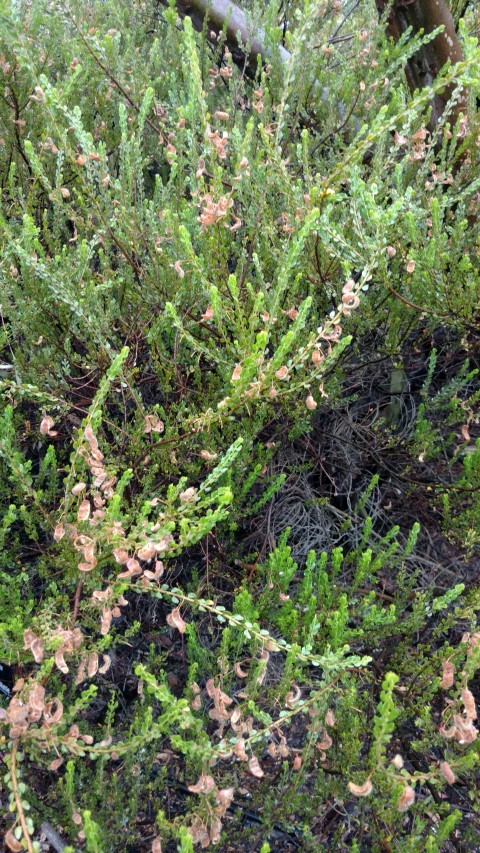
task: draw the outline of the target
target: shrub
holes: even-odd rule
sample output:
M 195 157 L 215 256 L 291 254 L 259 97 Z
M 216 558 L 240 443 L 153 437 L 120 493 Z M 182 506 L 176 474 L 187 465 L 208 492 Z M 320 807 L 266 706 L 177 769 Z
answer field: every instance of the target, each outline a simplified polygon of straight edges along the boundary
M 409 95 L 404 84 L 404 63 L 432 36 L 417 34 L 393 44 L 364 11 L 352 12 L 352 39 L 336 43 L 341 7 L 320 3 L 290 4 L 286 20 L 290 64 L 282 60 L 273 4 L 263 13 L 270 60 L 248 76 L 236 64 L 223 34 L 214 39 L 169 8 L 120 2 L 47 4 L 5 3 L 1 15 L 1 321 L 3 406 L 0 419 L 1 657 L 14 689 L 5 681 L 0 712 L 6 846 L 11 850 L 40 851 L 39 827 L 55 849 L 57 832 L 87 851 L 179 849 L 247 843 L 252 849 L 372 849 L 449 850 L 460 832 L 471 846 L 478 840 L 475 678 L 479 664 L 475 562 L 478 546 L 478 337 L 478 118 L 474 110 L 448 124 L 462 87 L 478 92 L 478 48 L 463 28 L 466 60 L 446 68 L 429 89 Z M 427 130 L 431 98 L 446 88 L 453 93 L 437 129 Z M 336 59 L 335 98 L 324 93 Z

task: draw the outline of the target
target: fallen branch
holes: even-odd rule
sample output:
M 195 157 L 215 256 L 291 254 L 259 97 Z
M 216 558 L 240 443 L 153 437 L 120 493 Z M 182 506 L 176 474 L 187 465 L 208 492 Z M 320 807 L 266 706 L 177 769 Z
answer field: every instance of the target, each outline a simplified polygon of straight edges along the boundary
M 445 0 L 394 0 L 388 19 L 387 30 L 396 42 L 410 27 L 415 35 L 421 30 L 428 34 L 442 25 L 443 31 L 434 40 L 421 47 L 407 63 L 405 69 L 406 78 L 411 91 L 431 86 L 448 60 L 453 64 L 463 61 L 464 57 L 451 12 Z M 254 75 L 258 66 L 258 57 L 265 64 L 269 59 L 269 54 L 265 41 L 265 32 L 260 28 L 253 32 L 242 10 L 230 0 L 177 0 L 177 8 L 181 17 L 189 16 L 196 30 L 202 30 L 205 20 L 216 38 L 224 29 L 227 44 L 235 62 L 250 75 Z M 444 112 L 445 108 L 453 93 L 453 87 L 448 87 L 442 92 L 434 95 L 429 129 L 433 130 Z M 451 109 L 451 122 L 455 122 L 459 115 L 466 107 L 466 99 L 463 95 Z M 280 57 L 286 66 L 289 62 L 292 54 L 279 44 Z M 376 0 L 377 9 L 380 15 L 384 13 L 388 0 Z M 323 97 L 328 100 L 329 93 L 324 90 Z M 160 0 L 161 5 L 167 5 L 167 0 Z
M 245 15 L 240 8 L 229 0 L 177 0 L 177 8 L 181 17 L 189 16 L 196 30 L 201 31 L 206 18 L 209 27 L 217 36 L 225 27 L 226 41 L 235 62 L 243 67 L 251 75 L 256 75 L 258 56 L 265 64 L 269 58 L 265 42 L 265 32 L 261 29 L 252 30 L 249 26 Z M 291 54 L 280 44 L 278 48 L 283 63 L 288 64 Z M 166 0 L 159 0 L 163 5 L 167 5 Z

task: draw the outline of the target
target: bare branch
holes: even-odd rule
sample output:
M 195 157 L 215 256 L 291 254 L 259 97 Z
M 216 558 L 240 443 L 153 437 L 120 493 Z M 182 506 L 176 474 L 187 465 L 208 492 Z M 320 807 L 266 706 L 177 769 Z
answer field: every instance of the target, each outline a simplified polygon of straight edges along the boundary
M 194 27 L 200 31 L 207 17 L 208 27 L 218 35 L 226 25 L 226 42 L 236 63 L 242 66 L 251 74 L 255 74 L 257 67 L 257 58 L 261 57 L 262 63 L 268 61 L 268 53 L 265 43 L 265 35 L 262 29 L 252 30 L 249 26 L 245 15 L 240 8 L 229 0 L 177 0 L 177 7 L 179 14 L 184 18 L 187 14 L 191 19 Z M 290 58 L 290 54 L 283 46 L 279 45 L 279 50 L 282 61 L 287 64 Z M 167 5 L 166 0 L 159 0 L 163 5 Z
M 435 39 L 420 49 L 408 62 L 405 72 L 410 90 L 421 89 L 432 85 L 442 68 L 449 59 L 453 65 L 464 60 L 461 46 L 456 32 L 452 15 L 445 0 L 394 0 L 388 20 L 388 32 L 396 41 L 411 27 L 414 34 L 422 30 L 428 35 L 441 25 L 444 29 Z M 443 114 L 447 103 L 452 94 L 452 88 L 448 87 L 442 93 L 438 93 L 433 97 L 430 129 L 434 128 Z M 452 114 L 452 120 L 455 121 L 461 111 L 465 111 L 466 105 L 465 99 L 460 98 Z M 379 13 L 383 13 L 386 7 L 386 0 L 375 0 Z

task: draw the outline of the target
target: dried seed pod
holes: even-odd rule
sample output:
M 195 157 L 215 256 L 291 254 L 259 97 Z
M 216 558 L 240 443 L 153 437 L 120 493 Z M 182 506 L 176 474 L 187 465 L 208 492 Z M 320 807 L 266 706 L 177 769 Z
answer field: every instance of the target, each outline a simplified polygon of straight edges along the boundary
M 372 780 L 368 779 L 361 785 L 356 785 L 355 783 L 351 782 L 348 783 L 349 790 L 356 796 L 361 797 L 368 796 L 373 789 Z
M 448 762 L 444 761 L 440 763 L 440 770 L 443 776 L 448 783 L 452 785 L 455 783 L 456 779 L 455 775 L 453 771 Z
M 138 549 L 137 554 L 138 558 L 142 560 L 147 561 L 156 555 L 156 548 L 154 542 L 146 542 L 142 547 Z
M 257 778 L 261 778 L 264 776 L 264 772 L 261 767 L 256 756 L 252 756 L 249 761 L 248 764 L 250 772 Z
M 407 785 L 404 789 L 399 799 L 397 806 L 398 810 L 402 812 L 406 811 L 414 802 L 415 798 L 415 794 L 414 790 L 411 786 Z
M 78 482 L 71 490 L 72 495 L 79 495 L 86 488 L 86 484 L 83 482 Z
M 45 416 L 42 420 L 40 426 L 40 434 L 45 435 L 52 437 L 56 436 L 58 433 L 52 429 L 54 425 L 53 419 L 49 416 Z
M 188 790 L 193 793 L 200 793 L 207 794 L 213 791 L 215 787 L 215 783 L 213 777 L 207 775 L 202 773 L 199 779 L 195 785 L 188 786 Z
M 170 627 L 176 628 L 181 634 L 184 634 L 186 629 L 186 625 L 185 621 L 181 617 L 179 608 L 176 607 L 168 614 L 166 619 L 167 623 Z
M 473 695 L 469 689 L 465 688 L 462 692 L 461 695 L 465 708 L 465 713 L 469 721 L 477 719 L 477 713 L 476 704 Z
M 449 689 L 453 686 L 454 680 L 454 676 L 455 668 L 452 662 L 447 660 L 442 663 L 443 671 L 442 678 L 440 686 L 444 689 Z

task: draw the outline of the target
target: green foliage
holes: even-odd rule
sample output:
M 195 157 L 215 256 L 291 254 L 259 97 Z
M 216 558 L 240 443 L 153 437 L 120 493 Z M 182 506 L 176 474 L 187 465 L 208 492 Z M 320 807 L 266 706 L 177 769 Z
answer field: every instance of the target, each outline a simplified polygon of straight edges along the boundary
M 270 58 L 249 77 L 224 42 L 177 16 L 176 6 L 117 1 L 3 2 L 0 12 L 0 286 L 0 662 L 15 669 L 15 693 L 0 692 L 0 741 L 8 815 L 3 829 L 8 849 L 39 850 L 39 827 L 45 820 L 75 849 L 97 852 L 152 849 L 152 840 L 185 853 L 210 845 L 268 851 L 292 837 L 301 848 L 443 850 L 458 830 L 475 849 L 479 825 L 467 826 L 455 779 L 478 812 L 475 686 L 480 662 L 478 584 L 471 573 L 478 553 L 480 455 L 476 326 L 480 287 L 478 255 L 479 125 L 473 102 L 480 86 L 478 45 L 462 25 L 466 61 L 445 69 L 430 88 L 410 95 L 404 81 L 405 62 L 435 35 L 410 34 L 391 44 L 369 6 L 346 11 L 337 3 L 246 4 L 253 28 L 262 29 Z M 452 552 L 445 583 L 429 550 L 443 530 Z M 434 130 L 426 131 L 432 95 L 448 91 L 447 112 Z M 449 113 L 462 86 L 472 94 L 468 115 L 449 126 Z M 295 483 L 316 484 L 313 523 Z M 287 496 L 291 502 L 279 528 L 273 516 Z M 291 61 L 282 60 L 280 16 Z M 337 35 L 350 19 L 348 39 Z M 463 561 L 464 577 L 450 569 Z

